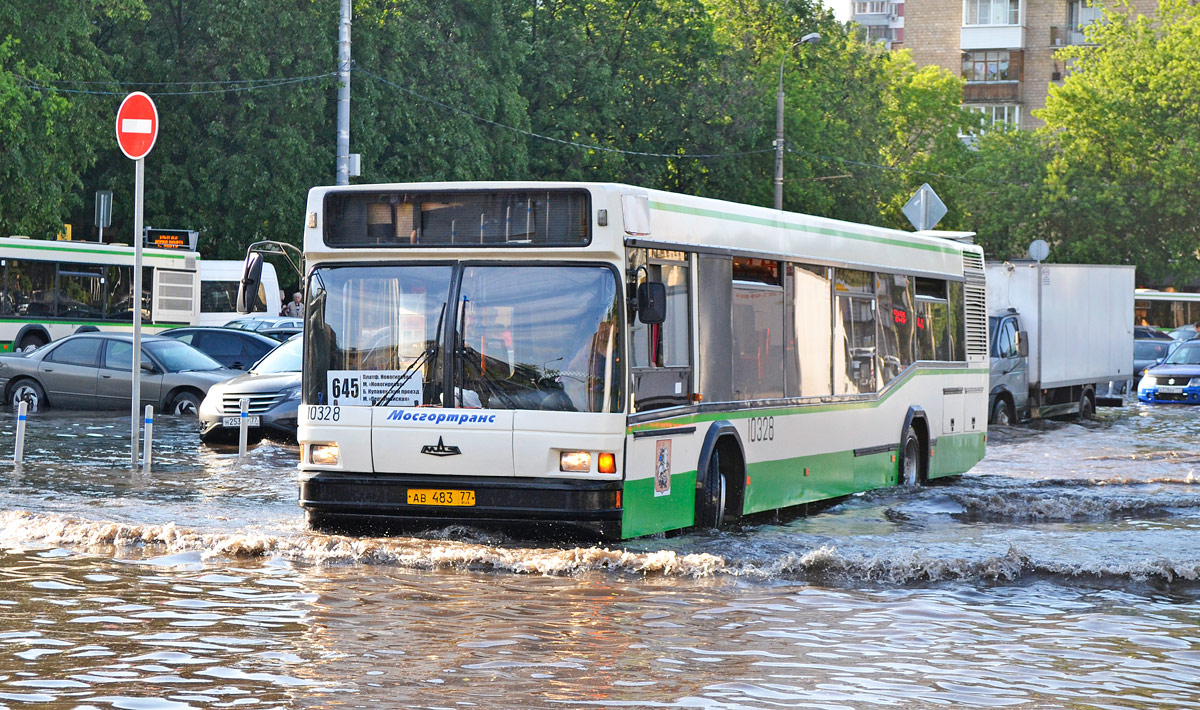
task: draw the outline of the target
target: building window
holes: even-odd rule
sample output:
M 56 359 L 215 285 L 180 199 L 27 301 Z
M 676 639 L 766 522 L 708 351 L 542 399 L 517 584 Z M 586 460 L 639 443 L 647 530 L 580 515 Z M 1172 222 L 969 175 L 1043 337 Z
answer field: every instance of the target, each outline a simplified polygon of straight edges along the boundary
M 964 10 L 963 21 L 964 25 L 1018 25 L 1020 21 L 1020 0 L 964 0 Z
M 1086 44 L 1084 29 L 1095 22 L 1103 20 L 1103 11 L 1101 7 L 1092 5 L 1088 0 L 1074 0 L 1068 4 L 1069 40 L 1069 44 Z
M 889 14 L 891 11 L 891 3 L 886 1 L 870 0 L 872 1 L 859 1 L 854 3 L 854 14 L 858 15 L 875 14 Z
M 1010 64 L 1010 51 L 973 51 L 962 53 L 962 78 L 968 82 L 987 82 L 1014 81 L 1018 79 L 1015 68 Z
M 979 114 L 979 129 L 975 132 L 983 133 L 989 130 L 1004 129 L 1016 129 L 1020 127 L 1020 106 L 1009 104 L 999 104 L 995 105 L 972 105 L 965 107 L 971 111 Z
M 870 26 L 865 28 L 867 40 L 881 42 L 888 42 L 894 39 L 893 29 L 886 26 Z

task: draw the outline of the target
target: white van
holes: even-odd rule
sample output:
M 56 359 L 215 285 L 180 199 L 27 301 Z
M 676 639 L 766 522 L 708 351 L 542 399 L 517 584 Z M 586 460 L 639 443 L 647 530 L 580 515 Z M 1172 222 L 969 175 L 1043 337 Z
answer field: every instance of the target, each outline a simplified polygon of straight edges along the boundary
M 243 260 L 200 260 L 201 285 L 199 325 L 220 326 L 241 315 L 236 310 L 238 289 L 243 267 Z M 262 278 L 252 312 L 274 316 L 278 315 L 282 306 L 276 272 L 271 264 L 263 263 Z

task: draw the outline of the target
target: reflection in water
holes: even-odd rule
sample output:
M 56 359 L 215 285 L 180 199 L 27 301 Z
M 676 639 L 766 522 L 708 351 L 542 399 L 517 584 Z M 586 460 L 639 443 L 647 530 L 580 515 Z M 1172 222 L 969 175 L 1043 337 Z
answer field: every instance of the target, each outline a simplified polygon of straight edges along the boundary
M 451 527 L 418 537 L 358 538 L 309 533 L 295 507 L 294 448 L 262 444 L 243 462 L 232 452 L 201 447 L 192 422 L 160 417 L 155 471 L 145 477 L 127 469 L 128 418 L 56 413 L 33 419 L 26 466 L 0 465 L 0 706 L 130 707 L 737 707 L 1154 707 L 1200 705 L 1200 490 L 1193 484 L 1198 435 L 1191 410 L 1135 407 L 1087 426 L 1052 423 L 994 431 L 989 456 L 970 476 L 921 489 L 891 489 L 853 497 L 817 516 L 751 522 L 740 530 L 631 541 L 618 547 L 531 544 L 496 534 Z M 0 449 L 11 440 L 11 427 L 0 429 Z
M 124 561 L 50 549 L 8 551 L 0 560 L 4 583 L 0 603 L 0 700 L 140 707 L 222 707 L 235 702 L 273 706 L 455 706 L 512 707 L 709 705 L 730 707 L 823 706 L 956 707 L 1133 706 L 1152 697 L 1159 704 L 1184 704 L 1197 701 L 1196 604 L 1109 590 L 1082 590 L 1044 582 L 1022 587 L 843 590 L 781 584 L 763 585 L 726 577 L 685 579 L 606 573 L 559 577 L 416 571 L 386 566 L 313 567 L 270 560 L 204 563 L 195 553 Z M 155 698 L 180 705 L 130 705 L 135 698 Z

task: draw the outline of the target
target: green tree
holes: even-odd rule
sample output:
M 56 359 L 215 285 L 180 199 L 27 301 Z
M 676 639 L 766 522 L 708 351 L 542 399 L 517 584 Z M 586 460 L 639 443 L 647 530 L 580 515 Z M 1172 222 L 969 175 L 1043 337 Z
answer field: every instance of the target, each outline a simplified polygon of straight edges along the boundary
M 65 80 L 104 79 L 104 71 L 92 39 L 97 26 L 92 21 L 121 10 L 102 3 L 94 9 L 85 3 L 33 1 L 0 4 L 0 197 L 0 234 L 23 234 L 35 237 L 53 236 L 69 218 L 71 208 L 83 204 L 80 174 L 94 162 L 108 116 L 92 112 L 82 94 L 67 93 L 60 89 L 83 89 L 83 85 L 61 83 Z
M 990 131 L 977 139 L 962 172 L 967 181 L 955 184 L 958 189 L 953 193 L 956 206 L 963 215 L 962 228 L 975 230 L 988 258 L 1000 260 L 1027 258 L 1028 244 L 1036 239 L 1044 239 L 1058 217 L 1046 183 L 1048 165 L 1054 154 L 1047 135 L 1028 131 Z
M 896 190 L 881 205 L 886 225 L 904 229 L 912 228 L 900 210 L 922 183 L 929 183 L 948 206 L 947 216 L 937 225 L 937 229 L 967 229 L 967 206 L 957 203 L 965 185 L 958 178 L 971 162 L 971 152 L 960 137 L 971 125 L 970 115 L 961 108 L 962 80 L 948 71 L 933 65 L 917 68 L 908 50 L 889 52 L 884 59 L 886 77 L 883 120 L 890 135 L 881 148 L 881 161 L 897 175 Z
M 103 34 L 101 45 L 114 78 L 123 83 L 111 86 L 111 95 L 96 98 L 97 110 L 115 111 L 122 95 L 133 89 L 143 89 L 155 99 L 161 121 L 157 144 L 146 160 L 145 223 L 156 227 L 189 228 L 201 231 L 201 251 L 206 258 L 240 258 L 249 242 L 259 238 L 298 242 L 306 190 L 314 184 L 333 180 L 334 164 L 333 98 L 337 82 L 331 77 L 264 88 L 264 79 L 326 75 L 335 70 L 337 7 L 303 0 L 266 4 L 236 0 L 190 3 L 179 0 L 147 0 L 144 13 L 126 16 Z M 130 241 L 133 167 L 111 144 L 85 181 L 90 187 L 114 189 L 114 225 L 124 241 Z
M 1045 109 L 1039 113 L 1055 152 L 1048 169 L 1047 182 L 1053 209 L 1046 237 L 1053 244 L 1052 257 L 1062 261 L 1093 261 L 1137 264 L 1140 277 L 1163 282 L 1200 276 L 1197 246 L 1200 242 L 1200 163 L 1200 81 L 1200 7 L 1186 0 L 1161 0 L 1154 17 L 1137 16 L 1124 0 L 1120 0 L 1087 30 L 1090 45 L 1067 48 L 1061 55 L 1074 64 L 1062 86 L 1053 87 Z

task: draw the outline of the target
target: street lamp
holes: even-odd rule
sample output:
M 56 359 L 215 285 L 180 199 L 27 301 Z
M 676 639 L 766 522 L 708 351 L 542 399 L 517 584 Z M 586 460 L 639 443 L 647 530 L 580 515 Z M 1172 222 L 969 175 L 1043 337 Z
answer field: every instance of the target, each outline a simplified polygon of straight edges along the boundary
M 821 38 L 819 33 L 814 32 L 806 35 L 791 45 L 781 60 L 779 74 L 779 81 L 777 97 L 776 153 L 774 187 L 774 207 L 778 210 L 782 210 L 783 172 L 784 138 L 784 104 L 783 69 L 788 53 L 797 46 L 804 44 L 817 44 Z

